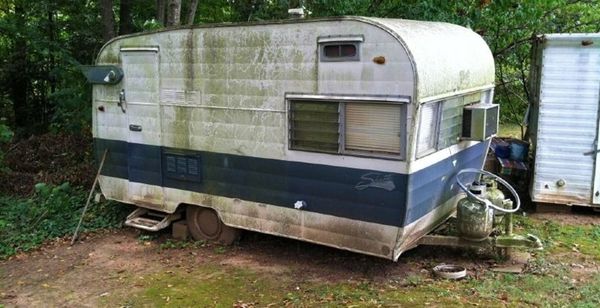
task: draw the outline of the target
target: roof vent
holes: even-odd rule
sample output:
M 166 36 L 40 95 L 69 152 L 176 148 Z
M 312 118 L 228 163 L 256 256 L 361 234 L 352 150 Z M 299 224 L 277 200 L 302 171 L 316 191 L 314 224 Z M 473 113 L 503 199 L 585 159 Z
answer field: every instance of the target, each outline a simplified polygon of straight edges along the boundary
M 290 19 L 304 19 L 307 12 L 303 7 L 299 8 L 288 9 L 288 14 Z M 310 14 L 309 11 L 308 13 Z

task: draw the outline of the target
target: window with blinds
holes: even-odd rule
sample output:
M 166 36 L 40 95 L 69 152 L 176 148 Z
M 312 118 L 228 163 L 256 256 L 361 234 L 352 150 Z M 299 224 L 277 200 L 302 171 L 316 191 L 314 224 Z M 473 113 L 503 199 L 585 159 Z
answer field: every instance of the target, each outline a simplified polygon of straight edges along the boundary
M 401 105 L 383 104 L 345 103 L 345 150 L 352 151 L 363 151 L 379 153 L 385 153 L 399 155 L 401 151 Z
M 293 150 L 299 150 L 363 156 L 402 158 L 403 146 L 402 142 L 405 122 L 403 110 L 404 106 L 400 104 L 378 103 L 295 100 L 290 100 L 289 105 L 289 148 Z

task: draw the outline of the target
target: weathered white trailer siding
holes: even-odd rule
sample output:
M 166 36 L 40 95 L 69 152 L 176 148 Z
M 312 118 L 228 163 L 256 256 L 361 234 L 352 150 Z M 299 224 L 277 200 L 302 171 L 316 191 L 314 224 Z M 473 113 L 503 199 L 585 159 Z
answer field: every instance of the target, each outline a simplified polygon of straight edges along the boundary
M 564 204 L 591 205 L 599 200 L 595 194 L 598 190 L 595 185 L 596 156 L 583 154 L 597 150 L 598 122 L 598 107 L 600 100 L 600 35 L 564 34 L 562 35 L 547 35 L 540 37 L 532 68 L 534 72 L 534 99 L 533 110 L 535 118 L 532 124 L 535 159 L 534 173 L 532 181 L 531 194 L 533 201 L 540 202 Z M 593 42 L 589 45 L 581 45 L 585 41 Z
M 351 17 L 263 24 L 193 27 L 120 37 L 108 43 L 100 53 L 96 64 L 123 66 L 125 78 L 119 85 L 95 85 L 94 90 L 94 135 L 99 148 L 111 148 L 107 172 L 99 178 L 102 191 L 109 198 L 171 213 L 184 203 L 215 208 L 226 225 L 305 240 L 354 251 L 394 259 L 453 211 L 456 199 L 452 177 L 460 168 L 481 166 L 486 145 L 480 142 L 437 142 L 437 116 L 429 137 L 436 144 L 427 157 L 416 159 L 414 152 L 418 137 L 415 122 L 419 117 L 422 102 L 438 102 L 447 118 L 441 119 L 454 132 L 463 105 L 480 101 L 491 103 L 491 94 L 481 95 L 494 86 L 493 58 L 485 42 L 472 31 L 450 24 Z M 289 97 L 303 97 L 317 100 L 321 97 L 355 103 L 356 110 L 366 107 L 355 102 L 392 103 L 389 108 L 400 113 L 400 154 L 393 158 L 374 155 L 344 155 L 291 150 L 289 146 Z M 319 40 L 332 38 L 360 39 L 360 60 L 347 62 L 319 61 Z M 210 181 L 170 185 L 171 178 L 165 176 L 169 168 L 179 168 L 180 161 L 187 168 L 197 168 L 200 161 Z M 314 200 L 307 210 L 294 210 L 294 202 L 303 198 Z M 168 153 L 181 153 L 192 158 L 169 161 Z M 121 88 L 125 93 L 125 112 L 117 105 Z M 376 57 L 384 57 L 385 63 L 374 63 Z M 424 169 L 435 164 L 437 172 Z M 406 202 L 414 202 L 415 208 L 407 208 Z M 388 119 L 398 119 L 398 113 Z

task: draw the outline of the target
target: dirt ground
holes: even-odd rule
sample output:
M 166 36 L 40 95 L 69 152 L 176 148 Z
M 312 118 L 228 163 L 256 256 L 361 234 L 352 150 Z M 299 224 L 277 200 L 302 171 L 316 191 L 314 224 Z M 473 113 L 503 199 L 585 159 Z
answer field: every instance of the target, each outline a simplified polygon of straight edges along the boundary
M 357 302 L 367 306 L 383 306 L 378 304 L 363 301 L 365 295 L 378 299 L 378 289 L 403 290 L 404 286 L 413 287 L 412 294 L 398 293 L 402 300 L 415 296 L 414 302 L 401 306 L 422 306 L 421 299 L 438 299 L 440 294 L 461 293 L 465 306 L 483 298 L 472 286 L 487 285 L 493 290 L 495 281 L 503 276 L 489 276 L 497 262 L 491 255 L 464 250 L 435 247 L 419 247 L 406 253 L 396 262 L 288 239 L 250 232 L 246 232 L 238 244 L 226 247 L 208 243 L 172 241 L 168 230 L 158 234 L 143 233 L 134 229 L 127 228 L 83 235 L 81 241 L 70 247 L 70 238 L 57 239 L 32 252 L 21 254 L 0 262 L 0 307 L 88 307 L 207 306 L 230 307 L 301 306 L 319 305 L 329 297 L 336 298 L 335 304 L 351 305 Z M 567 276 L 556 278 L 576 287 L 589 285 L 600 272 L 598 257 L 578 251 L 585 245 L 563 244 L 558 255 L 551 256 L 558 261 L 534 266 L 523 280 L 543 278 L 548 266 L 562 266 L 568 269 Z M 600 216 L 595 213 L 535 213 L 527 216 L 539 223 L 550 221 L 571 226 L 600 226 Z M 453 263 L 467 268 L 471 281 L 460 284 L 437 283 L 431 272 L 432 267 L 441 263 Z M 497 301 L 496 295 L 490 295 L 477 305 L 486 305 Z M 436 305 L 457 304 L 456 299 L 447 296 L 448 302 Z M 501 306 L 511 306 L 514 302 L 506 301 L 503 294 Z M 538 306 L 533 296 L 527 305 Z M 552 283 L 554 278 L 546 277 L 544 281 Z M 545 290 L 534 296 L 543 298 Z M 530 285 L 535 286 L 538 282 L 530 281 Z M 363 286 L 363 281 L 369 286 L 366 290 Z M 309 305 L 303 304 L 307 297 Z
M 489 267 L 493 260 L 481 260 L 474 262 L 459 251 L 452 251 L 441 259 L 438 250 L 430 248 L 418 248 L 401 257 L 398 263 L 293 240 L 248 232 L 237 245 L 229 247 L 214 246 L 209 244 L 198 247 L 187 247 L 171 249 L 164 249 L 169 234 L 164 234 L 150 241 L 141 240 L 140 232 L 131 228 L 86 235 L 82 241 L 71 247 L 68 239 L 54 241 L 31 253 L 19 255 L 0 263 L 0 302 L 8 307 L 75 306 L 126 306 L 132 295 L 148 288 L 150 283 L 143 278 L 164 274 L 180 273 L 193 275 L 198 268 L 209 265 L 237 270 L 246 270 L 279 279 L 286 285 L 295 285 L 312 281 L 329 283 L 367 280 L 375 282 L 399 281 L 416 274 L 426 272 L 435 264 L 442 261 L 459 263 L 467 267 L 472 274 L 478 275 Z M 233 303 L 227 303 L 224 307 L 231 307 Z

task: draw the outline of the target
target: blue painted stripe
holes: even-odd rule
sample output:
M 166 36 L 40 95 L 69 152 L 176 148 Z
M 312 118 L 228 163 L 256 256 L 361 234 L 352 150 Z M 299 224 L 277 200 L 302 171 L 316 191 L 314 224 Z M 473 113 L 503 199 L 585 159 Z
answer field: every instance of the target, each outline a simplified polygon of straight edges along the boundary
M 484 148 L 478 145 L 409 176 L 405 174 L 295 162 L 200 151 L 192 151 L 140 144 L 132 144 L 122 141 L 95 139 L 96 153 L 99 158 L 106 147 L 110 151 L 102 174 L 137 182 L 275 205 L 290 208 L 300 199 L 308 204 L 307 211 L 393 226 L 402 227 L 417 220 L 454 195 L 457 191 L 447 189 L 454 182 L 454 173 L 465 167 L 473 167 L 478 161 L 483 162 Z M 166 175 L 165 155 L 171 153 L 199 157 L 201 175 L 197 181 L 189 181 Z M 451 161 L 455 159 L 460 162 L 455 168 Z M 407 209 L 407 191 L 410 192 L 409 205 Z
M 129 176 L 134 173 L 137 182 L 204 193 L 291 208 L 298 199 L 307 202 L 308 206 L 306 210 L 319 213 L 395 226 L 401 226 L 404 220 L 407 175 L 395 173 L 383 173 L 375 171 L 311 164 L 199 151 L 190 151 L 137 144 L 128 144 L 123 141 L 96 139 L 96 152 L 98 156 L 107 147 L 110 153 L 102 173 L 104 175 L 132 180 Z M 161 172 L 161 164 L 157 163 L 156 153 L 179 153 L 185 155 L 198 155 L 201 159 L 202 180 L 198 182 L 180 180 L 164 176 L 162 178 L 155 175 Z M 379 188 L 356 189 L 356 185 L 366 180 L 360 178 L 366 174 L 386 175 L 394 189 L 390 191 Z
M 410 224 L 430 212 L 436 207 L 440 205 L 459 193 L 459 188 L 456 184 L 456 174 L 461 170 L 467 168 L 481 168 L 486 154 L 486 143 L 482 142 L 458 153 L 451 157 L 419 171 L 409 176 L 408 195 L 408 207 L 405 222 L 405 224 Z M 468 176 L 464 178 L 468 181 Z

